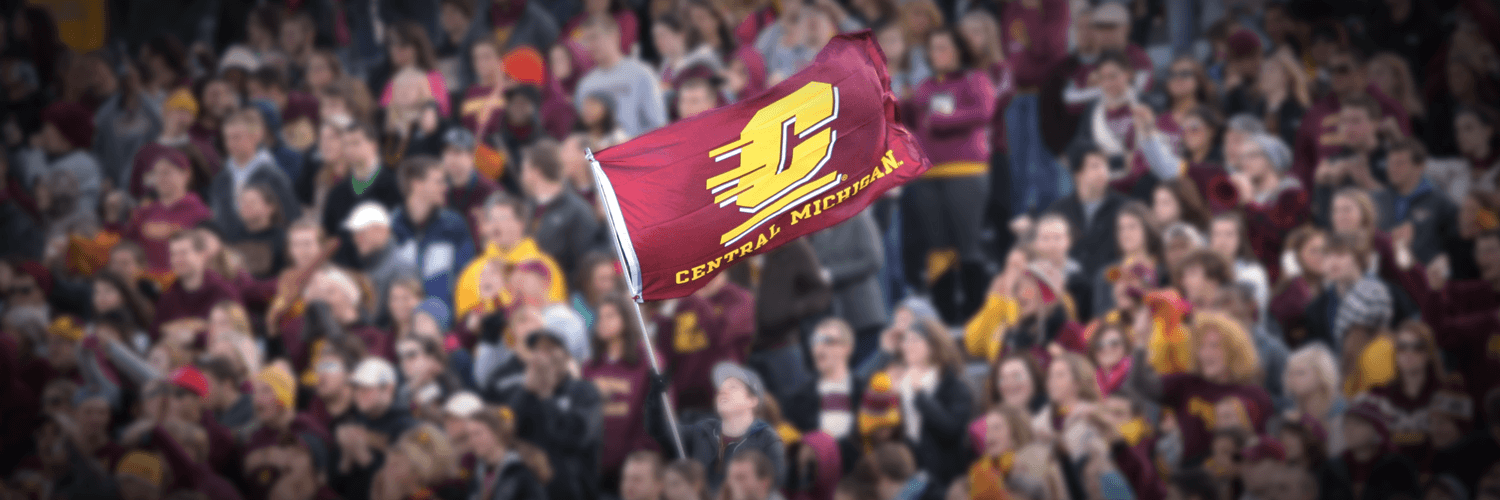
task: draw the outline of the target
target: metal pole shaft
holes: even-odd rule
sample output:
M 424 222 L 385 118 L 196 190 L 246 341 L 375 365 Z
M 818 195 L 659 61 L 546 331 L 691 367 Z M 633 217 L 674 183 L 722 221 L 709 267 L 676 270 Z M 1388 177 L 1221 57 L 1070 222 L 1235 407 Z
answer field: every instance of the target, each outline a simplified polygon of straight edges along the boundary
M 683 442 L 679 430 L 676 416 L 667 392 L 662 392 L 661 398 L 669 429 L 679 457 L 687 459 Z M 633 315 L 640 329 L 647 355 L 654 373 L 658 375 L 662 374 L 653 344 L 643 319 L 644 315 L 640 309 L 640 304 L 633 301 Z

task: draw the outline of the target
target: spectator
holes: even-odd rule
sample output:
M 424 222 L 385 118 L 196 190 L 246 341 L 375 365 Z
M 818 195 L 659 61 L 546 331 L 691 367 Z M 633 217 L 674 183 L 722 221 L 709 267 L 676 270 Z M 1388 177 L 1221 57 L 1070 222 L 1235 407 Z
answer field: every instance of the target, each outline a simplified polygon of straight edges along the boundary
M 878 333 L 888 321 L 889 315 L 880 296 L 878 272 L 885 261 L 883 247 L 880 240 L 879 229 L 870 211 L 865 211 L 840 224 L 809 236 L 808 240 L 816 254 L 817 260 L 828 273 L 829 284 L 833 293 L 832 310 L 835 315 L 845 320 L 853 331 L 853 362 L 861 361 L 874 351 L 878 343 Z M 830 433 L 839 438 L 839 433 Z
M 595 18 L 583 25 L 586 32 L 583 40 L 597 66 L 588 72 L 578 84 L 575 102 L 582 102 L 584 98 L 597 92 L 603 92 L 610 96 L 615 104 L 614 115 L 618 125 L 628 136 L 637 136 L 663 125 L 667 122 L 664 100 L 651 70 L 638 60 L 628 57 L 619 49 L 618 40 L 622 28 L 611 18 Z
M 708 484 L 712 487 L 717 483 L 722 485 L 726 479 L 728 466 L 739 453 L 746 452 L 759 452 L 769 459 L 774 476 L 773 487 L 783 483 L 785 471 L 784 451 L 781 439 L 770 425 L 755 416 L 765 392 L 757 374 L 735 363 L 725 362 L 714 365 L 712 377 L 718 393 L 716 407 L 717 418 L 710 418 L 691 424 L 679 424 L 678 434 L 688 458 L 713 469 L 708 474 Z M 653 437 L 666 448 L 672 442 L 665 425 L 664 409 L 651 403 L 647 407 L 646 424 Z M 654 374 L 647 401 L 655 401 L 665 388 L 666 380 Z
M 1410 241 L 1411 255 L 1421 262 L 1431 262 L 1444 252 L 1447 245 L 1454 237 L 1456 229 L 1452 224 L 1458 219 L 1456 206 L 1437 189 L 1425 174 L 1428 161 L 1425 148 L 1413 139 L 1394 142 L 1387 150 L 1387 164 L 1388 188 L 1372 194 L 1381 214 L 1381 229 L 1392 232 L 1392 240 Z
M 454 305 L 459 317 L 468 318 L 472 312 L 478 311 L 483 315 L 512 305 L 515 299 L 499 280 L 503 275 L 505 267 L 516 266 L 525 262 L 537 262 L 544 266 L 549 276 L 560 278 L 563 274 L 553 258 L 541 250 L 534 238 L 524 235 L 528 212 L 523 199 L 510 196 L 504 193 L 495 193 L 486 200 L 482 209 L 481 230 L 486 240 L 483 254 L 476 256 L 463 270 L 454 293 Z M 567 298 L 565 280 L 552 278 L 547 293 L 549 302 L 559 302 Z
M 223 133 L 228 157 L 224 170 L 215 177 L 210 187 L 211 207 L 214 213 L 214 221 L 233 239 L 238 239 L 248 232 L 243 218 L 235 204 L 237 193 L 251 183 L 266 183 L 274 189 L 276 210 L 292 221 L 300 216 L 301 207 L 297 202 L 287 175 L 278 167 L 267 149 L 263 147 L 266 140 L 266 128 L 262 113 L 253 109 L 242 109 L 226 117 L 223 123 Z
M 15 166 L 25 186 L 35 189 L 45 175 L 57 172 L 66 172 L 78 188 L 78 201 L 80 210 L 93 214 L 101 191 L 102 171 L 98 161 L 89 150 L 95 134 L 94 123 L 87 109 L 72 103 L 58 103 L 47 107 L 42 114 L 43 125 L 39 136 L 32 139 L 33 147 L 18 152 Z
M 651 450 L 637 450 L 625 459 L 624 470 L 619 492 L 620 500 L 658 500 L 663 497 L 666 466 L 663 462 L 660 454 Z
M 401 204 L 403 199 L 396 173 L 391 171 L 391 167 L 383 165 L 378 149 L 378 140 L 376 128 L 355 121 L 340 136 L 345 160 L 349 165 L 349 175 L 329 190 L 324 203 L 321 221 L 326 234 L 340 236 L 340 249 L 335 256 L 335 262 L 351 266 L 355 261 L 352 233 L 340 230 L 357 206 L 365 202 L 374 202 L 390 211 Z
M 162 274 L 170 271 L 167 240 L 175 233 L 208 219 L 213 216 L 198 194 L 188 191 L 188 182 L 192 176 L 187 158 L 175 150 L 160 147 L 151 151 L 158 158 L 150 161 L 150 174 L 153 190 L 156 194 L 155 200 L 145 204 L 135 212 L 124 232 L 123 236 L 140 244 L 147 257 L 146 265 L 150 273 Z
M 542 250 L 556 258 L 567 276 L 571 276 L 583 255 L 597 246 L 599 227 L 591 207 L 563 184 L 562 170 L 557 143 L 550 139 L 543 139 L 524 151 L 521 172 L 523 190 L 534 203 L 528 225 L 534 228 L 533 233 Z
M 601 450 L 600 483 L 607 486 L 619 481 L 622 497 L 629 486 L 660 490 L 660 457 L 656 455 L 652 475 L 657 484 L 653 489 L 640 472 L 631 468 L 643 460 L 637 454 L 658 447 L 645 431 L 645 423 L 641 420 L 645 405 L 657 404 L 646 399 L 651 367 L 641 347 L 642 334 L 628 309 L 635 307 L 625 296 L 611 294 L 602 297 L 597 308 L 597 319 L 591 337 L 593 357 L 582 364 L 582 377 L 597 385 L 602 407 L 603 444 Z
M 1289 171 L 1305 184 L 1313 181 L 1316 164 L 1331 154 L 1342 142 L 1332 142 L 1341 135 L 1333 133 L 1338 125 L 1338 120 L 1330 121 L 1325 118 L 1342 112 L 1345 103 L 1365 98 L 1373 100 L 1380 111 L 1379 115 L 1369 116 L 1372 122 L 1384 123 L 1387 117 L 1394 121 L 1392 125 L 1404 135 L 1410 133 L 1407 111 L 1373 85 L 1368 83 L 1364 57 L 1354 48 L 1342 48 L 1331 54 L 1328 67 L 1332 75 L 1330 82 L 1330 93 L 1314 103 L 1304 116 L 1295 141 L 1295 163 Z
M 730 459 L 724 487 L 724 497 L 739 500 L 785 500 L 780 491 L 775 488 L 776 471 L 772 468 L 776 465 L 763 453 L 752 449 L 735 455 Z
M 177 277 L 172 285 L 163 292 L 157 303 L 155 320 L 150 329 L 154 336 L 191 335 L 206 328 L 207 324 L 204 320 L 213 306 L 224 300 L 239 302 L 239 292 L 221 276 L 207 269 L 207 249 L 202 237 L 192 231 L 182 231 L 171 237 L 168 242 L 172 273 Z
M 401 178 L 406 197 L 405 203 L 391 214 L 391 233 L 398 252 L 416 264 L 425 285 L 426 294 L 449 303 L 462 266 L 471 260 L 475 246 L 462 216 L 446 208 L 445 198 L 448 187 L 442 165 L 435 159 L 428 157 L 417 157 L 406 160 L 401 167 Z
M 358 257 L 359 265 L 355 268 L 368 276 L 377 293 L 377 304 L 387 304 L 391 285 L 403 278 L 418 276 L 418 264 L 414 259 L 413 252 L 402 251 L 396 237 L 395 225 L 390 214 L 377 203 L 367 201 L 356 207 L 342 226 L 352 234 Z M 435 289 L 424 278 L 424 292 Z

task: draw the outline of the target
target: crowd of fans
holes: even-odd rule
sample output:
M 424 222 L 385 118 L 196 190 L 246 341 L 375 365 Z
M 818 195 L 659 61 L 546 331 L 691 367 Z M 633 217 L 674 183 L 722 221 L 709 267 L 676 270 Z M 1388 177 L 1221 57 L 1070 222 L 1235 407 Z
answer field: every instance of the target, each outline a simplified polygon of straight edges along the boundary
M 36 0 L 0 2 L 0 256 L 0 497 L 40 499 L 805 499 L 1500 500 L 1500 8 L 1486 0 L 1128 0 Z M 758 93 L 807 66 L 833 35 L 866 29 L 880 42 L 903 119 L 932 161 L 931 170 L 845 222 L 738 264 L 690 296 L 635 306 L 625 288 L 584 154 Z

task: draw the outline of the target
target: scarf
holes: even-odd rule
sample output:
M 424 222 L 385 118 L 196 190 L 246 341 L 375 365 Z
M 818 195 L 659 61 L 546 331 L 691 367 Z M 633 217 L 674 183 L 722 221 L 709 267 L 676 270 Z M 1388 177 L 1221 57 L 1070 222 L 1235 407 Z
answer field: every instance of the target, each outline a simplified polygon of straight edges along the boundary
M 1106 117 L 1108 107 L 1104 100 L 1105 98 L 1101 97 L 1098 105 L 1092 110 L 1090 120 L 1090 130 L 1094 144 L 1100 148 L 1107 156 L 1113 157 L 1122 155 L 1128 152 L 1124 137 L 1117 137 L 1113 131 L 1109 128 Z M 1133 89 L 1128 89 L 1124 98 L 1124 106 L 1129 107 L 1134 106 L 1137 102 Z
M 1112 394 L 1122 386 L 1126 377 L 1131 371 L 1133 361 L 1131 357 L 1127 356 L 1111 368 L 1100 368 L 1096 373 L 1096 381 L 1102 394 L 1107 395 Z

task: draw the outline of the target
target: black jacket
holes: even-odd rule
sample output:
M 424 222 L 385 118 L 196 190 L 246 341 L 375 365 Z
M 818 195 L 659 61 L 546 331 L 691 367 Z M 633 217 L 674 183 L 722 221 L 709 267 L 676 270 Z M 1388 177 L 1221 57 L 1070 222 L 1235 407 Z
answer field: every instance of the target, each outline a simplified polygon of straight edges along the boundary
M 548 497 L 554 500 L 593 499 L 599 497 L 598 480 L 603 427 L 602 400 L 593 382 L 571 378 L 561 383 L 552 397 L 544 399 L 527 390 L 514 391 L 506 401 L 515 414 L 517 435 L 522 436 L 548 453 L 553 470 L 552 478 L 547 486 Z
M 1413 256 L 1421 262 L 1428 263 L 1444 252 L 1446 243 L 1452 238 L 1458 235 L 1456 224 L 1458 208 L 1446 195 L 1443 191 L 1429 183 L 1411 198 L 1402 219 L 1396 219 L 1396 206 L 1399 196 L 1392 188 L 1371 193 L 1379 213 L 1380 227 L 1384 230 L 1388 231 L 1404 223 L 1411 223 L 1413 230 L 1413 236 L 1410 244 Z
M 721 422 L 716 416 L 688 424 L 679 423 L 678 428 L 687 457 L 705 466 L 710 491 L 716 491 L 724 480 L 729 459 L 742 450 L 758 450 L 771 460 L 776 472 L 776 487 L 785 484 L 786 464 L 784 447 L 779 435 L 773 427 L 757 419 L 739 440 L 725 447 L 721 434 Z M 671 436 L 663 409 L 659 390 L 653 390 L 647 398 L 645 421 L 648 433 L 656 440 L 663 450 L 675 450 L 675 445 Z
M 1121 208 L 1129 199 L 1111 189 L 1107 189 L 1105 196 L 1091 218 L 1086 218 L 1084 206 L 1075 193 L 1056 201 L 1048 208 L 1047 212 L 1060 214 L 1068 220 L 1075 234 L 1070 251 L 1070 257 L 1077 261 L 1083 268 L 1082 277 L 1093 277 L 1102 269 L 1119 258 L 1118 244 L 1116 240 L 1116 229 L 1118 214 Z
M 933 484 L 945 485 L 965 473 L 969 465 L 968 456 L 963 452 L 967 427 L 972 411 L 972 392 L 958 374 L 943 371 L 934 392 L 918 394 L 916 404 L 921 420 L 919 437 L 912 445 L 917 464 L 931 476 Z
M 496 474 L 492 483 L 484 486 L 488 487 L 489 495 L 481 500 L 549 500 L 548 493 L 534 473 L 530 470 L 516 453 L 509 453 L 499 466 L 499 470 Z
M 581 257 L 591 250 L 602 248 L 600 235 L 602 229 L 589 204 L 571 189 L 565 187 L 561 192 L 546 204 L 535 206 L 530 226 L 534 239 L 545 253 L 553 257 L 565 273 L 571 276 Z

